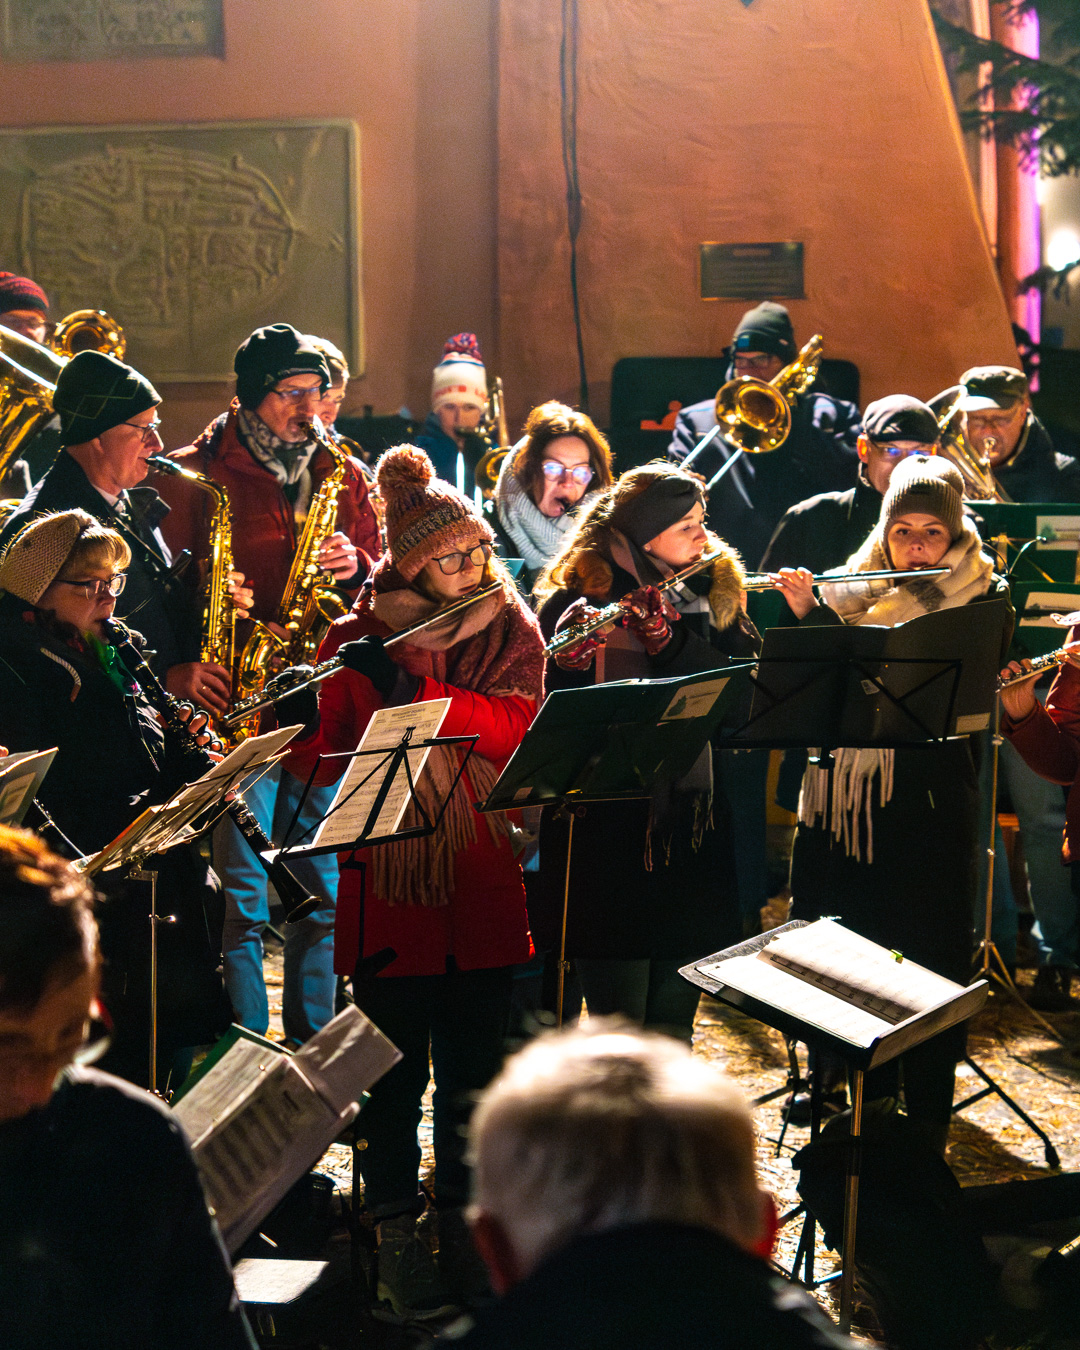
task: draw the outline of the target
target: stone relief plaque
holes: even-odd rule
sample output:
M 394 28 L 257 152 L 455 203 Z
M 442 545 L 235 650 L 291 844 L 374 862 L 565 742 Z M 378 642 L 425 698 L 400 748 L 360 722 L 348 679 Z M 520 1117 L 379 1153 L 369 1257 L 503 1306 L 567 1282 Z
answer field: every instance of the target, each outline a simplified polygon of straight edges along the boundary
M 282 321 L 337 342 L 357 375 L 364 369 L 360 254 L 358 129 L 349 122 L 291 122 L 0 131 L 0 267 L 33 276 L 48 292 L 55 317 L 80 307 L 104 308 L 124 326 L 131 363 L 159 381 L 210 380 L 231 376 L 234 349 L 254 327 Z
M 223 0 L 0 0 L 0 50 L 8 60 L 91 60 L 148 56 L 224 55 Z

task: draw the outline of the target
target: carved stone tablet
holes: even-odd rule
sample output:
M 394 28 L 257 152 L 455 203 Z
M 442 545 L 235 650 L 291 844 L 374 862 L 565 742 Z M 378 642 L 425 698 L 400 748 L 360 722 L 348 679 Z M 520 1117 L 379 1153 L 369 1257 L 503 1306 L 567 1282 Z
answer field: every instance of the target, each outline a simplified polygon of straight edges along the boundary
M 222 0 L 0 0 L 0 50 L 7 60 L 91 60 L 145 56 L 224 55 Z
M 123 326 L 130 362 L 161 381 L 227 378 L 236 346 L 255 326 L 280 321 L 334 340 L 348 356 L 354 374 L 363 370 L 359 253 L 358 135 L 354 124 L 304 122 L 0 132 L 0 256 L 44 286 L 56 317 L 78 307 L 104 308 Z

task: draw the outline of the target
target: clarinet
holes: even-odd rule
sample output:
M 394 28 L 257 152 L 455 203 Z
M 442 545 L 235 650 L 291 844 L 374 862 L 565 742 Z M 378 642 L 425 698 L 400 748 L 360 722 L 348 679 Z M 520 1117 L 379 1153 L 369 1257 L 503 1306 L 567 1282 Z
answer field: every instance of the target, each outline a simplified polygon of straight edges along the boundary
M 118 620 L 109 619 L 103 625 L 108 637 L 141 689 L 163 720 L 167 728 L 178 736 L 187 750 L 202 760 L 207 770 L 214 764 L 206 747 L 200 745 L 178 712 L 178 700 L 165 689 L 132 639 L 131 630 Z M 291 871 L 280 861 L 264 858 L 263 853 L 272 849 L 272 843 L 239 793 L 227 806 L 228 813 L 273 884 L 284 907 L 286 923 L 293 923 L 305 917 L 325 903 L 319 895 L 309 893 Z

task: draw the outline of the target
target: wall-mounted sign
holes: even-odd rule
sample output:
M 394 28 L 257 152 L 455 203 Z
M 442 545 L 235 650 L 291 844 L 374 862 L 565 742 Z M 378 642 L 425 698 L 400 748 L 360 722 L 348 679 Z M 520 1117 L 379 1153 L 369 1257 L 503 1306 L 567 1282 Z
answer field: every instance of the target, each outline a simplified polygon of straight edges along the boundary
M 152 56 L 224 55 L 223 0 L 0 0 L 0 51 L 6 60 L 49 60 L 84 61 Z
M 332 340 L 344 350 L 355 375 L 363 370 L 359 203 L 359 133 L 354 123 L 330 120 L 123 127 L 0 129 L 0 256 L 8 266 L 34 278 L 48 293 L 55 314 L 86 307 L 106 309 L 125 328 L 130 362 L 152 378 L 168 381 L 228 378 L 236 347 L 254 328 L 279 321 Z
M 702 299 L 744 299 L 751 300 L 797 298 L 805 298 L 803 268 L 803 244 L 798 242 L 754 243 L 723 243 L 707 242 L 700 245 L 700 294 Z

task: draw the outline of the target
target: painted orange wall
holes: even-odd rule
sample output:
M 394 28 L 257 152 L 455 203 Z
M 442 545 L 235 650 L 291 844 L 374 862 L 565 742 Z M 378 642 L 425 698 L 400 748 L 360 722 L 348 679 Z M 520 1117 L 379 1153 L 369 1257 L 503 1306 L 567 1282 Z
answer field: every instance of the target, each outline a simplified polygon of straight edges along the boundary
M 426 412 L 432 371 L 446 336 L 466 328 L 476 330 L 491 360 L 494 350 L 494 205 L 495 199 L 494 0 L 251 0 L 225 0 L 226 59 L 194 58 L 72 63 L 0 63 L 0 125 L 7 126 L 345 117 L 361 126 L 362 229 L 367 371 L 350 389 L 349 409 L 371 403 L 382 413 L 406 404 L 421 417 Z M 225 404 L 229 386 L 164 386 L 167 444 L 181 444 Z
M 828 355 L 856 360 L 862 371 L 864 402 L 894 391 L 932 397 L 972 363 L 1016 360 L 1003 298 L 983 229 L 926 0 L 755 0 L 747 7 L 735 0 L 580 0 L 578 153 L 585 216 L 579 243 L 579 273 L 594 416 L 606 417 L 611 367 L 622 356 L 716 353 L 728 340 L 746 302 L 703 302 L 698 295 L 698 245 L 704 241 L 805 241 L 807 299 L 789 302 L 798 336 L 823 331 Z M 528 0 L 501 0 L 499 39 L 499 317 L 503 372 L 512 416 L 521 416 L 523 395 L 576 398 L 577 378 L 569 289 L 564 180 L 559 137 L 559 6 Z

